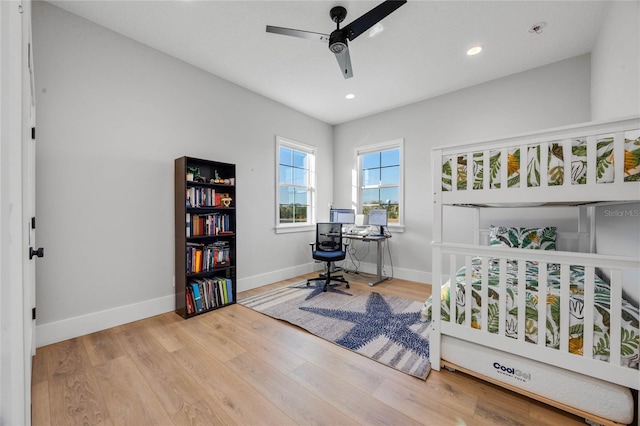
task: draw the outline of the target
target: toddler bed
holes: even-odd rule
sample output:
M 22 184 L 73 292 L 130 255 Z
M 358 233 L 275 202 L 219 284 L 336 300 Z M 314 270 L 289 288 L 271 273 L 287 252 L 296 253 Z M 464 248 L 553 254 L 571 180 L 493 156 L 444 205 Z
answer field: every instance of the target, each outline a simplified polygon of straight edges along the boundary
M 595 254 L 595 205 L 603 203 L 626 203 L 640 200 L 640 118 L 634 118 L 573 126 L 508 138 L 433 150 L 434 194 L 433 294 L 424 304 L 422 319 L 431 321 L 430 345 L 432 367 L 437 370 L 441 364 L 465 371 L 600 423 L 627 424 L 633 420 L 633 399 L 630 390 L 640 388 L 638 311 L 637 302 L 623 299 L 623 283 L 637 295 L 639 283 L 622 281 L 628 271 L 640 271 L 639 256 L 608 256 Z M 481 244 L 480 211 L 486 207 L 547 206 L 578 206 L 578 232 L 569 236 L 578 242 L 578 252 L 556 251 L 556 228 L 491 227 L 488 234 L 491 245 Z M 443 241 L 442 209 L 445 205 L 477 208 L 473 244 L 454 244 Z M 455 277 L 454 293 L 443 271 L 448 268 L 448 277 Z M 634 216 L 633 209 L 627 212 L 622 204 L 618 211 Z

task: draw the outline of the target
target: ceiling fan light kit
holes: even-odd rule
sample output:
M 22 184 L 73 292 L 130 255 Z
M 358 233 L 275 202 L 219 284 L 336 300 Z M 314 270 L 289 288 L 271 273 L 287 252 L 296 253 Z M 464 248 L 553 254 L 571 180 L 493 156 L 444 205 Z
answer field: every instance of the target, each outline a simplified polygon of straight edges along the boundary
M 341 29 L 339 24 L 347 17 L 347 10 L 341 6 L 335 6 L 330 11 L 330 18 L 336 23 L 337 28 L 329 35 L 299 30 L 271 26 L 267 25 L 266 31 L 272 33 L 322 41 L 329 40 L 329 48 L 334 54 L 341 69 L 342 74 L 345 79 L 349 78 L 353 76 L 348 46 L 348 41 L 352 41 L 360 35 L 372 27 L 401 6 L 406 3 L 406 0 L 387 0 L 382 3 Z
M 342 33 L 337 30 L 330 35 L 329 42 L 329 49 L 334 53 L 340 53 L 347 49 L 347 40 L 343 37 Z

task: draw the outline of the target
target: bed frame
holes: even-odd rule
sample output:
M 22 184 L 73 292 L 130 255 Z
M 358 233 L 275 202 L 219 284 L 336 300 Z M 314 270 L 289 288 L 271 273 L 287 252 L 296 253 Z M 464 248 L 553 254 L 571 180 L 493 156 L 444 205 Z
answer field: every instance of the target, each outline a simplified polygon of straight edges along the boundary
M 570 158 L 572 140 L 585 137 L 589 147 L 594 147 L 598 136 L 610 135 L 614 136 L 613 151 L 615 160 L 624 158 L 624 133 L 640 129 L 640 116 L 606 122 L 593 122 L 511 137 L 437 148 L 432 151 L 433 190 L 432 307 L 430 342 L 430 359 L 433 370 L 439 370 L 442 364 L 472 374 L 473 370 L 441 359 L 444 347 L 443 336 L 468 342 L 484 347 L 536 361 L 603 381 L 638 390 L 640 386 L 640 370 L 622 366 L 620 361 L 621 329 L 621 315 L 611 314 L 611 355 L 608 362 L 592 359 L 594 316 L 594 276 L 600 269 L 608 271 L 611 290 L 611 312 L 621 312 L 624 271 L 640 271 L 640 259 L 632 257 L 607 256 L 593 253 L 595 245 L 595 205 L 640 202 L 640 181 L 624 181 L 624 161 L 614 161 L 614 181 L 610 183 L 596 183 L 596 154 L 593 148 L 587 150 L 586 184 L 572 184 L 570 161 L 565 161 L 563 185 L 549 186 L 547 177 L 549 144 L 557 141 L 564 149 L 565 159 Z M 498 334 L 487 332 L 487 303 L 482 303 L 482 323 L 480 329 L 472 328 L 469 319 L 463 324 L 441 320 L 441 286 L 451 277 L 455 277 L 458 267 L 465 263 L 469 273 L 472 257 L 483 257 L 484 272 L 481 293 L 484 301 L 487 296 L 486 266 L 489 258 L 514 259 L 521 265 L 528 261 L 537 261 L 542 271 L 549 262 L 561 264 L 561 300 L 569 301 L 569 265 L 585 266 L 585 314 L 583 356 L 571 354 L 568 347 L 569 303 L 562 303 L 560 314 L 561 341 L 559 350 L 545 347 L 545 327 L 539 327 L 538 344 L 524 341 L 524 309 L 519 309 L 517 339 L 506 337 L 504 320 L 500 324 Z M 574 241 L 572 251 L 545 251 L 490 247 L 482 241 L 484 231 L 480 229 L 480 210 L 487 207 L 517 207 L 533 205 L 550 206 L 577 206 L 579 222 L 578 232 L 567 236 Z M 467 188 L 457 188 L 458 158 L 472 165 L 473 157 L 482 155 L 484 165 L 489 165 L 491 153 L 501 152 L 500 182 L 507 183 L 507 155 L 513 148 L 520 148 L 520 185 L 514 189 L 502 184 L 500 188 L 491 188 L 489 173 L 483 173 L 482 189 L 473 189 L 474 178 L 467 179 Z M 472 207 L 476 209 L 473 244 L 454 244 L 443 241 L 443 206 Z M 616 423 L 591 412 L 555 401 L 542 394 L 535 394 L 476 372 L 480 377 L 599 423 Z M 541 145 L 539 186 L 527 186 L 527 146 Z M 518 267 L 518 305 L 524 305 L 525 291 L 524 268 Z M 443 163 L 452 158 L 451 187 L 443 191 Z M 540 275 L 539 299 L 546 300 L 546 277 Z M 546 303 L 539 303 L 538 322 L 544 324 L 546 320 Z M 506 318 L 505 296 L 499 298 L 499 317 Z M 501 273 L 498 293 L 504 294 L 507 279 Z M 471 294 L 471 277 L 466 275 L 466 294 Z M 466 303 L 465 318 L 470 318 L 472 303 Z M 455 318 L 455 297 L 451 297 L 451 317 Z

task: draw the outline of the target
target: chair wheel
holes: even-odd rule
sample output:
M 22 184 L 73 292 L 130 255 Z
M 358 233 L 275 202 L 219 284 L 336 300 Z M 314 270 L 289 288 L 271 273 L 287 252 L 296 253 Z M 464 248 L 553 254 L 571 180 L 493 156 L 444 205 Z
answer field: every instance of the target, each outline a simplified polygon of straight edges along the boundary
M 349 284 L 347 284 L 346 283 L 345 288 L 349 289 L 347 288 L 350 288 Z

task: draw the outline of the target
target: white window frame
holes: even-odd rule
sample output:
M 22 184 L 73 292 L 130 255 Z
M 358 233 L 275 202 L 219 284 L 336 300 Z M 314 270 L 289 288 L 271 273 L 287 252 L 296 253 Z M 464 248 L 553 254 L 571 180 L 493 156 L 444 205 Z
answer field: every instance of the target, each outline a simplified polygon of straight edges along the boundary
M 380 143 L 357 147 L 354 152 L 355 162 L 355 169 L 356 171 L 353 184 L 356 189 L 355 194 L 356 199 L 354 200 L 357 207 L 357 213 L 363 212 L 362 191 L 362 156 L 376 152 L 394 149 L 399 149 L 399 162 L 400 169 L 398 202 L 399 208 L 399 215 L 397 223 L 389 223 L 388 228 L 393 231 L 398 232 L 404 232 L 404 215 L 405 217 L 404 194 L 404 139 L 402 138 Z
M 316 194 L 317 190 L 316 181 L 316 147 L 276 135 L 275 154 L 275 166 L 276 170 L 275 179 L 275 233 L 301 232 L 315 229 L 316 217 Z M 284 147 L 303 152 L 311 156 L 309 167 L 309 186 L 305 186 L 310 190 L 309 210 L 307 213 L 307 222 L 293 223 L 280 223 L 280 163 L 280 147 Z

